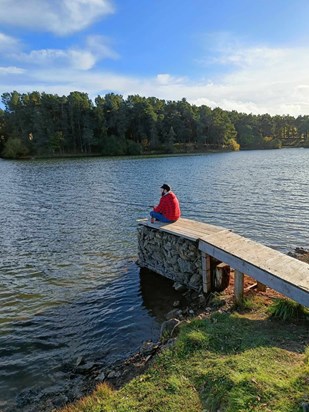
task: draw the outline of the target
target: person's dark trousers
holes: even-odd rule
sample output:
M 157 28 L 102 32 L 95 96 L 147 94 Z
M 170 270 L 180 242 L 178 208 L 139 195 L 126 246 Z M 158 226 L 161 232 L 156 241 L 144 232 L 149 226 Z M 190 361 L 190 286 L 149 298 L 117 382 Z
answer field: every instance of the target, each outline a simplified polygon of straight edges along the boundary
M 166 223 L 170 223 L 175 222 L 168 219 L 163 215 L 160 213 L 153 211 L 150 212 L 151 217 L 152 217 L 159 221 Z

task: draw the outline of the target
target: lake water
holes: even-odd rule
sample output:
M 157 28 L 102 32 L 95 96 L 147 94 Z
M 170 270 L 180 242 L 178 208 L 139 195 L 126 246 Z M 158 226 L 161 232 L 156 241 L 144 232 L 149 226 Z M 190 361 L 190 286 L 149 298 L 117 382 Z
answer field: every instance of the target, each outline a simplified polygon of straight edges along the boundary
M 284 252 L 292 251 L 296 247 L 308 248 L 309 209 L 308 205 L 309 183 L 309 149 L 283 149 L 279 150 L 208 154 L 197 156 L 182 156 L 142 158 L 105 158 L 17 161 L 0 161 L 0 198 L 1 202 L 0 225 L 0 410 L 14 411 L 19 407 L 27 411 L 24 399 L 42 393 L 68 391 L 68 371 L 78 357 L 107 364 L 137 350 L 144 340 L 157 339 L 163 312 L 171 308 L 175 295 L 170 284 L 161 279 L 150 279 L 141 276 L 135 262 L 137 254 L 136 219 L 148 216 L 149 205 L 158 203 L 161 183 L 168 182 L 179 197 L 184 217 L 227 227 L 240 234 Z

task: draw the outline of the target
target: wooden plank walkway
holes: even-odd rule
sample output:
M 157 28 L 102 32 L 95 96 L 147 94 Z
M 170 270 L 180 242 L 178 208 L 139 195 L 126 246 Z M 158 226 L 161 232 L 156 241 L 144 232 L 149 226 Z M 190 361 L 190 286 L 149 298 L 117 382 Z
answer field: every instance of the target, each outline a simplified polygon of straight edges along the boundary
M 145 220 L 140 221 L 139 223 L 156 229 L 160 231 L 168 233 L 194 241 L 198 241 L 198 246 L 202 253 L 203 268 L 205 268 L 204 291 L 208 291 L 210 286 L 209 256 L 213 257 L 227 264 L 235 270 L 235 288 L 236 300 L 241 300 L 243 289 L 243 275 L 245 274 L 305 306 L 309 307 L 309 264 L 300 261 L 268 247 L 236 234 L 229 230 L 224 228 L 188 219 L 180 218 L 177 222 L 168 224 L 159 222 L 151 223 Z
M 181 218 L 173 223 L 166 223 L 158 222 L 152 223 L 146 219 L 142 219 L 138 221 L 139 224 L 154 228 L 160 231 L 168 233 L 194 241 L 198 241 L 202 236 L 209 235 L 222 231 L 229 231 L 222 227 L 216 226 L 209 224 L 196 221 L 189 219 Z

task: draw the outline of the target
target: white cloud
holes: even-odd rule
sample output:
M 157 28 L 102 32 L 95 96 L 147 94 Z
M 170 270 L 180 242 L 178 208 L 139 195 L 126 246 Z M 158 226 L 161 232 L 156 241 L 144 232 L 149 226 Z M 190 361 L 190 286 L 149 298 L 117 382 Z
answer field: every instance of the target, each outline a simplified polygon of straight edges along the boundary
M 171 81 L 173 79 L 171 75 L 167 74 L 159 74 L 156 76 L 158 84 L 161 85 L 168 85 Z
M 12 37 L 0 32 L 0 51 L 2 52 L 6 52 L 14 50 L 19 47 L 19 41 L 16 39 Z
M 93 36 L 88 36 L 86 40 L 86 47 L 90 50 L 91 50 L 93 54 L 97 56 L 98 59 L 103 59 L 107 58 L 116 59 L 120 56 L 111 48 L 110 44 L 110 40 L 107 37 L 99 35 L 91 35 Z
M 0 22 L 11 25 L 15 27 L 23 27 L 29 29 L 50 32 L 60 35 L 65 35 L 83 30 L 94 22 L 109 14 L 114 13 L 114 8 L 111 0 L 27 0 L 27 3 L 23 0 L 0 0 Z
M 260 48 L 255 48 L 251 49 L 247 49 L 230 54 L 232 61 L 235 56 L 240 57 L 237 69 L 230 74 L 221 79 L 221 84 L 224 90 L 217 90 L 219 99 L 220 97 L 232 102 L 236 100 L 242 102 L 242 106 L 248 111 L 253 104 L 259 112 L 265 112 L 282 114 L 302 112 L 308 112 L 309 88 L 309 74 L 307 69 L 309 62 L 309 49 L 305 48 L 284 48 L 280 49 Z
M 47 49 L 33 50 L 29 53 L 21 52 L 17 52 L 10 55 L 10 58 L 14 58 L 14 60 L 20 62 L 33 66 L 49 67 L 52 66 L 56 68 L 66 67 L 67 69 L 72 68 L 79 70 L 89 70 L 93 68 L 97 62 L 108 58 L 115 59 L 119 57 L 108 45 L 109 40 L 102 36 L 90 36 L 86 38 L 84 47 L 73 47 L 66 49 Z
M 27 63 L 31 63 L 33 65 L 45 65 L 49 64 L 54 63 L 58 60 L 60 60 L 66 58 L 67 54 L 64 50 L 50 49 L 42 49 L 40 50 L 34 50 L 29 53 L 23 53 L 15 54 L 15 59 L 21 62 Z
M 2 85 L 0 79 L 0 90 L 5 91 L 18 90 L 22 92 L 37 90 L 60 94 L 68 94 L 74 90 L 86 91 L 91 98 L 110 92 L 115 92 L 123 95 L 138 94 L 145 96 L 154 96 L 168 100 L 179 100 L 185 97 L 190 103 L 198 105 L 204 104 L 209 106 L 249 113 L 291 114 L 295 116 L 309 113 L 309 73 L 307 69 L 309 65 L 309 48 L 290 48 L 250 47 L 220 50 L 216 63 L 224 68 L 227 66 L 229 70 L 218 75 L 197 80 L 187 77 L 162 72 L 150 77 L 127 76 L 125 72 L 121 74 L 115 74 L 99 68 L 98 61 L 104 57 L 115 58 L 117 57 L 109 47 L 105 38 L 90 37 L 85 42 L 85 47 L 73 48 L 66 50 L 38 50 L 20 56 L 14 72 L 14 64 L 6 65 L 11 67 L 0 70 L 3 80 Z M 18 71 L 22 61 L 30 65 L 30 69 L 18 76 Z
M 7 74 L 5 75 L 12 74 L 21 74 L 25 72 L 25 70 L 24 69 L 13 66 L 9 66 L 5 67 L 0 67 L 0 75 L 3 74 Z
M 47 49 L 43 49 L 41 50 L 34 50 L 29 53 L 22 53 L 15 56 L 16 60 L 25 63 L 35 66 L 47 67 L 52 65 L 54 68 L 61 67 L 73 68 L 81 70 L 89 70 L 95 65 L 96 61 L 96 57 L 89 51 L 85 50 L 71 49 L 67 50 Z
M 227 110 L 235 110 L 249 113 L 292 114 L 290 115 L 309 114 L 309 73 L 307 69 L 309 65 L 309 48 L 278 48 L 274 49 L 266 47 L 226 50 L 219 55 L 217 61 L 228 66 L 229 70 L 227 74 L 222 74 L 211 81 L 207 79 L 196 82 L 186 79 L 181 82 L 175 80 L 172 75 L 156 76 L 155 96 L 171 99 L 180 99 L 185 96 L 189 102 L 199 105 L 203 104 L 213 107 L 218 106 Z M 143 88 L 147 95 L 151 92 L 151 85 L 149 81 Z
M 96 58 L 90 51 L 76 50 L 70 50 L 68 54 L 69 57 L 72 65 L 74 68 L 82 70 L 88 70 L 92 68 L 95 64 L 96 62 Z
M 173 76 L 169 74 L 159 74 L 156 76 L 156 80 L 158 84 L 158 85 L 165 86 L 163 85 L 178 84 L 182 84 L 186 82 L 187 80 L 185 77 Z
M 250 66 L 261 67 L 270 66 L 279 62 L 285 58 L 286 53 L 287 52 L 283 49 L 264 47 L 254 47 L 252 48 L 244 48 L 236 50 L 225 50 L 218 58 L 214 58 L 213 62 L 225 65 L 229 65 L 230 64 L 241 67 L 246 67 Z

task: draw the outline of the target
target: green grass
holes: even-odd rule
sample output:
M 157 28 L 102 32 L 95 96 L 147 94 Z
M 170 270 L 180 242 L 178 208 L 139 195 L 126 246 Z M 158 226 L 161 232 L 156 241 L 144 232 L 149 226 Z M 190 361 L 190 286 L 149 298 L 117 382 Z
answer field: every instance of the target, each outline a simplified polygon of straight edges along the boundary
M 146 373 L 134 379 L 118 391 L 110 389 L 107 384 L 101 384 L 95 393 L 63 410 L 67 412 L 85 411 L 90 412 L 215 412 L 291 412 L 302 411 L 302 402 L 308 401 L 309 387 L 309 355 L 308 340 L 308 326 L 305 322 L 291 323 L 256 315 L 256 312 L 241 314 L 235 312 L 231 314 L 214 314 L 211 318 L 203 320 L 194 320 L 182 327 L 175 346 L 161 353 Z
M 279 298 L 281 299 L 276 299 L 274 303 L 269 307 L 268 312 L 274 317 L 284 320 L 300 319 L 308 317 L 309 319 L 309 310 L 303 306 L 292 300 L 285 298 Z

